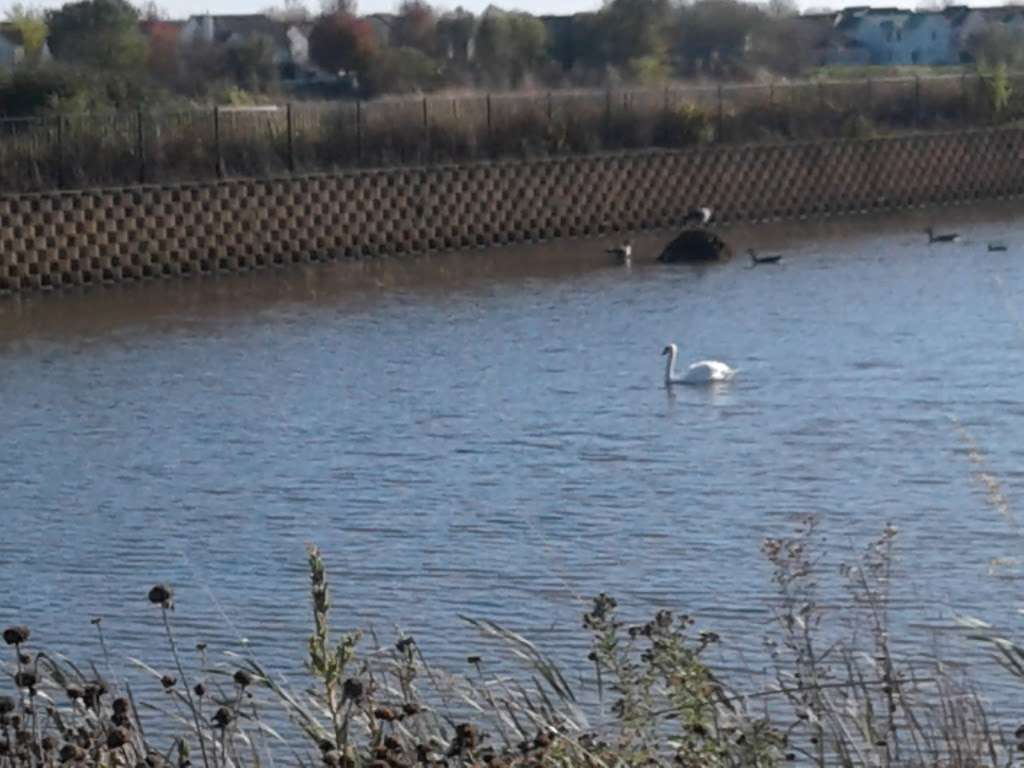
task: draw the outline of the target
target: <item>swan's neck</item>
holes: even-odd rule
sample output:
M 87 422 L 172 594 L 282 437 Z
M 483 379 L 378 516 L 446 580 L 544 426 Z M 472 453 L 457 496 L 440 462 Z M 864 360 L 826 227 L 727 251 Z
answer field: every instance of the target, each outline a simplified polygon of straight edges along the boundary
M 673 347 L 669 352 L 666 364 L 665 377 L 665 383 L 670 384 L 675 380 L 675 366 L 677 355 L 677 349 Z

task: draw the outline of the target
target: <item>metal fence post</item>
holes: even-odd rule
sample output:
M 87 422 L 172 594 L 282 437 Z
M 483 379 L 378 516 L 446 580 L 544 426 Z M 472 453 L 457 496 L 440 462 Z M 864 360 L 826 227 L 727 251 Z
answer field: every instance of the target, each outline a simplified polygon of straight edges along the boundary
M 611 125 L 612 103 L 612 91 L 610 87 L 606 89 L 604 121 L 605 147 L 606 149 L 610 147 L 611 141 Z
M 775 86 L 774 81 L 769 84 L 769 109 L 774 111 L 775 103 Z
M 289 173 L 295 173 L 294 139 L 293 110 L 292 102 L 288 102 L 286 106 L 287 153 L 287 163 Z
M 723 141 L 724 117 L 724 110 L 723 87 L 720 82 L 717 87 L 717 116 L 716 121 L 717 125 L 716 132 L 716 141 L 720 142 Z
M 220 114 L 219 106 L 215 106 L 213 112 L 214 151 L 215 153 L 215 174 L 218 179 L 223 178 L 224 174 L 224 170 L 221 147 Z
M 915 98 L 914 121 L 914 126 L 918 128 L 921 112 L 921 81 L 919 75 L 915 75 Z
M 136 146 L 138 162 L 138 180 L 140 184 L 145 184 L 147 175 L 144 134 L 144 117 L 142 108 L 140 106 L 137 111 L 136 118 L 137 135 L 136 136 Z
M 546 111 L 547 121 L 549 125 L 552 123 L 553 117 L 553 99 L 552 94 L 549 90 L 546 95 Z
M 492 102 L 492 97 L 489 92 L 486 96 L 486 124 L 487 132 L 488 152 L 493 156 L 495 149 L 494 144 L 493 125 Z
M 356 131 L 356 143 L 357 161 L 361 166 L 363 159 L 363 115 L 362 98 L 356 100 L 356 111 L 355 115 Z
M 966 76 L 966 72 L 961 75 L 962 119 L 965 124 L 969 121 L 969 101 Z
M 64 120 L 63 116 L 58 116 L 56 127 L 57 161 L 56 173 L 58 190 L 65 187 L 64 161 Z
M 430 133 L 428 107 L 428 100 L 425 95 L 422 99 L 422 124 L 423 134 L 422 138 L 423 144 L 423 153 L 425 158 L 429 158 L 430 154 Z

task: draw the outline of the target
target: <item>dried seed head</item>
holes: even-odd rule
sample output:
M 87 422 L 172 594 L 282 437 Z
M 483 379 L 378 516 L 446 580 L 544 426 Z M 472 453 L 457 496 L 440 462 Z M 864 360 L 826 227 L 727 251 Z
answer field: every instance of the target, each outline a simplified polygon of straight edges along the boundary
M 2 634 L 4 642 L 8 645 L 19 645 L 27 641 L 31 635 L 31 631 L 27 626 L 21 625 L 8 627 Z
M 401 750 L 402 746 L 398 740 L 392 736 L 387 736 L 384 741 L 384 745 L 386 749 L 394 751 Z
M 94 709 L 98 709 L 102 696 L 107 692 L 106 685 L 102 682 L 98 682 L 86 686 L 83 692 L 83 700 L 86 706 Z
M 26 688 L 31 689 L 35 687 L 37 683 L 37 678 L 34 672 L 26 671 L 22 671 L 15 674 L 14 679 L 15 685 L 20 688 Z
M 215 713 L 213 717 L 213 721 L 219 728 L 224 729 L 233 721 L 233 714 L 225 707 L 220 707 Z
M 161 684 L 165 690 L 169 690 L 175 686 L 177 681 L 175 677 L 168 674 L 166 674 L 161 677 Z
M 244 689 L 245 688 L 252 684 L 253 680 L 251 674 L 244 670 L 240 669 L 234 673 L 233 680 L 240 687 Z
M 65 692 L 69 699 L 75 701 L 83 697 L 83 692 L 80 688 L 73 686 L 69 686 Z
M 77 745 L 73 744 L 65 744 L 60 751 L 59 755 L 62 762 L 64 763 L 79 762 L 85 759 L 86 753 L 84 749 Z
M 173 599 L 173 591 L 169 586 L 162 584 L 157 584 L 151 588 L 148 594 L 148 599 L 150 603 L 166 608 L 171 608 Z
M 51 735 L 47 735 L 42 738 L 40 744 L 41 748 L 46 752 L 52 752 L 56 747 L 56 739 Z
M 422 710 L 418 704 L 410 702 L 403 705 L 403 711 L 404 715 L 409 716 L 413 716 L 421 712 Z
M 377 719 L 389 722 L 400 719 L 400 716 L 395 711 L 388 707 L 379 707 L 374 710 L 373 714 Z
M 118 697 L 112 703 L 112 708 L 115 713 L 122 714 L 126 714 L 129 709 L 129 703 L 127 699 L 122 697 Z
M 127 731 L 122 728 L 114 728 L 109 731 L 106 742 L 108 749 L 118 749 L 127 744 L 129 739 Z
M 343 682 L 342 690 L 343 700 L 349 700 L 357 702 L 362 699 L 364 692 L 364 687 L 362 682 L 353 678 L 348 678 Z
M 14 711 L 15 707 L 15 704 L 13 699 L 7 696 L 0 696 L 0 715 L 7 715 Z
M 467 657 L 467 663 L 474 665 L 479 665 L 482 660 L 481 656 L 477 655 L 472 655 Z
M 201 683 L 197 683 L 194 687 L 193 692 L 200 698 L 206 695 L 206 690 L 205 686 Z

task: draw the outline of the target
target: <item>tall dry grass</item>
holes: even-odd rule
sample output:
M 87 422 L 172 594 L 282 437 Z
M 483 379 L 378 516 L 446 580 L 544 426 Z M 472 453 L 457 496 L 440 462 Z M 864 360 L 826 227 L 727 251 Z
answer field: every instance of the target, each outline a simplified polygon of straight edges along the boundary
M 531 641 L 489 620 L 466 618 L 467 626 L 503 649 L 510 663 L 494 668 L 477 655 L 467 658 L 467 672 L 451 672 L 428 663 L 412 635 L 402 633 L 386 644 L 372 634 L 333 629 L 328 577 L 319 551 L 309 550 L 311 621 L 305 683 L 295 687 L 250 654 L 225 653 L 215 658 L 205 646 L 183 650 L 176 632 L 173 589 L 159 584 L 148 593 L 149 610 L 159 611 L 172 666 L 163 670 L 129 659 L 153 678 L 141 698 L 103 646 L 108 673 L 34 646 L 28 626 L 11 626 L 2 635 L 11 652 L 0 687 L 0 767 L 61 765 L 244 766 L 285 764 L 385 768 L 421 766 L 680 766 L 696 768 L 796 764 L 823 766 L 1011 766 L 1015 737 L 1002 734 L 970 680 L 936 661 L 909 661 L 894 649 L 888 597 L 897 532 L 890 526 L 842 571 L 848 598 L 843 609 L 828 609 L 819 601 L 817 581 L 825 562 L 813 518 L 788 538 L 766 540 L 763 552 L 774 569 L 776 627 L 767 636 L 773 674 L 756 684 L 735 685 L 709 658 L 720 636 L 698 628 L 696 618 L 663 610 L 644 622 L 625 619 L 613 597 L 599 594 L 581 619 L 590 650 L 582 667 L 592 671 L 574 685 L 556 663 Z M 998 650 L 1013 673 L 1024 679 L 1024 651 L 977 623 L 972 629 Z
M 278 107 L 196 109 L 188 112 L 81 115 L 0 121 L 0 191 L 10 191 L 207 179 L 228 175 L 261 176 L 351 168 L 460 162 L 480 159 L 521 158 L 657 147 L 677 148 L 712 142 L 745 142 L 869 136 L 901 131 L 983 126 L 1024 115 L 1024 77 L 1010 77 L 1010 106 L 994 114 L 987 93 L 988 79 L 974 74 L 917 78 L 881 78 L 874 80 L 826 80 L 747 85 L 682 86 L 610 91 L 571 91 L 492 94 L 479 93 L 383 98 L 368 102 L 310 102 Z

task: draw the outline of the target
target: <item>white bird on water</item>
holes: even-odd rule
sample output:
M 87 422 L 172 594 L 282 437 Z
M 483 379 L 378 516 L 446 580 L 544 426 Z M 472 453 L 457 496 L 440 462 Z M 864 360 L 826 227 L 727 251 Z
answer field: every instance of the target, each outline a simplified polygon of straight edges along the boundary
M 671 343 L 664 348 L 662 355 L 668 356 L 665 372 L 665 385 L 684 384 L 696 385 L 731 380 L 737 371 L 723 362 L 712 360 L 699 361 L 690 365 L 684 375 L 680 376 L 674 371 L 678 355 L 678 348 L 675 343 Z

